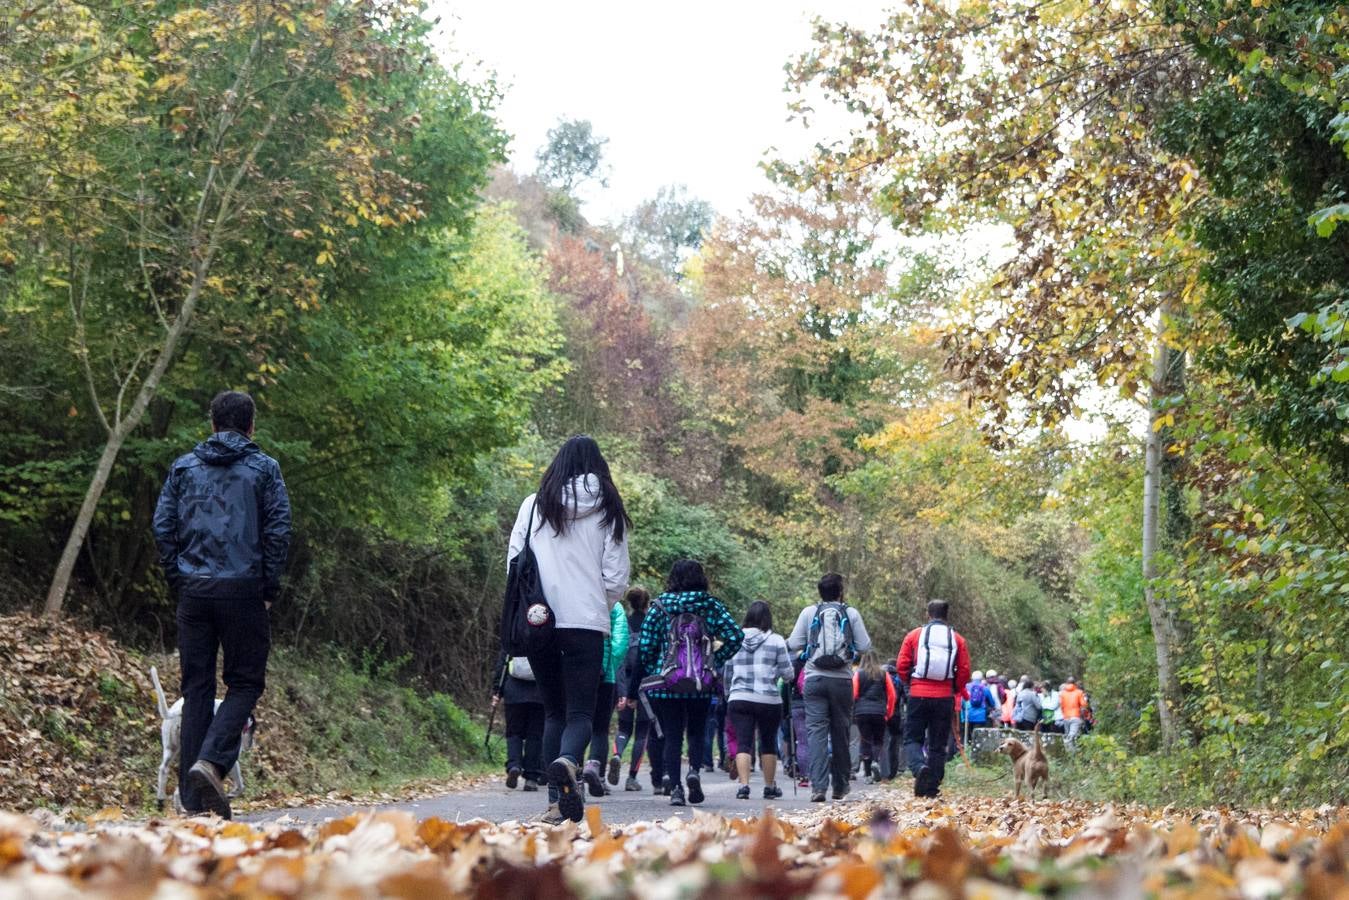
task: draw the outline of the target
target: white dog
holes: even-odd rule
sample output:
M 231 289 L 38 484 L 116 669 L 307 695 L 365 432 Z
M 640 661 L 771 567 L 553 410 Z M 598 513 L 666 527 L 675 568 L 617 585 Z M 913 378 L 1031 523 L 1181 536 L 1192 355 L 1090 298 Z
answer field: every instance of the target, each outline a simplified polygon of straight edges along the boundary
M 169 706 L 155 667 L 151 667 L 150 676 L 156 691 L 159 712 L 162 718 L 161 733 L 163 756 L 159 769 L 156 795 L 159 807 L 163 809 L 167 800 L 166 789 L 170 764 L 180 756 L 182 719 L 184 699 L 180 697 L 173 705 Z M 241 734 L 241 753 L 253 749 L 255 723 L 251 714 Z M 237 759 L 229 775 L 233 784 L 233 789 L 228 796 L 232 798 L 239 796 L 245 787 L 239 763 Z M 174 794 L 174 807 L 181 811 L 177 788 Z M 220 707 L 222 700 L 215 699 L 215 710 Z

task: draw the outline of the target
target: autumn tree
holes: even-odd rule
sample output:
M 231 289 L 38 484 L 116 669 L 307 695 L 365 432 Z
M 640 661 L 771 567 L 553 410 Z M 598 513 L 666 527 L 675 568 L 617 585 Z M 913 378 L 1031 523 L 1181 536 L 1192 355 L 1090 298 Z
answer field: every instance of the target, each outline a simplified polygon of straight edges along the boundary
M 859 459 L 856 439 L 882 425 L 893 410 L 911 399 L 925 368 L 940 362 L 915 346 L 905 327 L 922 317 L 922 303 L 901 293 L 892 266 L 900 263 L 880 240 L 883 225 L 865 197 L 854 194 L 827 199 L 786 192 L 754 198 L 754 215 L 720 223 L 704 242 L 698 263 L 697 304 L 682 342 L 685 371 L 697 390 L 707 418 L 725 431 L 738 463 L 760 480 L 769 510 L 804 501 L 812 507 L 828 499 L 827 477 L 850 468 Z
M 1010 440 L 1028 424 L 1052 425 L 1082 413 L 1084 391 L 1094 384 L 1147 398 L 1159 447 L 1166 443 L 1167 415 L 1159 400 L 1176 395 L 1196 297 L 1193 247 L 1183 236 L 1184 212 L 1201 189 L 1189 164 L 1166 152 L 1151 130 L 1170 105 L 1202 84 L 1205 68 L 1147 4 L 1130 0 L 1088 4 L 1011 2 L 988 5 L 917 3 L 895 13 L 875 32 L 820 23 L 814 48 L 794 65 L 791 77 L 804 90 L 810 85 L 855 116 L 851 138 L 823 148 L 803 165 L 778 164 L 780 177 L 832 185 L 869 184 L 898 227 L 917 234 L 930 229 L 957 235 L 996 223 L 1010 228 L 1011 256 L 969 297 L 969 308 L 946 333 L 950 368 L 987 414 L 986 428 L 997 442 Z M 1151 604 L 1167 740 L 1179 733 L 1173 615 L 1158 601 Z M 1154 485 L 1177 496 L 1179 484 L 1162 485 L 1164 454 L 1154 452 Z M 1158 517 L 1149 514 L 1145 535 L 1155 535 Z M 803 98 L 796 111 L 807 118 L 813 112 Z M 1149 536 L 1146 568 L 1154 575 Z

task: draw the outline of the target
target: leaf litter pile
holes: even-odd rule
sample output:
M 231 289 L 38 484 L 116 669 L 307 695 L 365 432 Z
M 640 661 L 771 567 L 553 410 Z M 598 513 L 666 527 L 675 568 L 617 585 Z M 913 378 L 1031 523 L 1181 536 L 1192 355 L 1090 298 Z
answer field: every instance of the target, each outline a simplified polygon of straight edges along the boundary
M 155 663 L 170 703 L 177 697 L 178 671 L 176 656 L 145 657 L 127 649 L 107 635 L 67 621 L 49 622 L 27 614 L 0 616 L 0 809 L 28 809 L 34 806 L 92 811 L 114 806 L 129 809 L 152 809 L 155 774 L 161 758 L 160 719 L 148 671 Z M 246 755 L 243 765 L 250 785 L 245 799 L 234 805 L 240 811 L 317 803 L 360 802 L 379 803 L 439 795 L 474 784 L 470 776 L 416 779 L 390 791 L 312 790 L 307 787 L 315 778 L 305 735 L 317 732 L 326 711 L 300 705 L 284 688 L 266 693 L 257 710 L 263 733 L 255 749 Z
M 76 825 L 57 819 L 0 814 L 0 897 L 60 897 L 95 894 L 123 897 L 480 897 L 484 898 L 649 897 L 653 898 L 962 896 L 994 898 L 1024 895 L 1265 897 L 1296 894 L 1317 898 L 1349 898 L 1349 824 L 1330 808 L 1299 813 L 1179 812 L 1061 802 L 1026 804 L 990 799 L 962 799 L 955 804 L 895 799 L 757 820 L 730 820 L 708 815 L 607 827 L 592 805 L 582 826 L 416 820 L 408 812 L 369 812 L 310 826 L 283 819 L 261 825 L 198 818 L 123 822 L 112 809 Z

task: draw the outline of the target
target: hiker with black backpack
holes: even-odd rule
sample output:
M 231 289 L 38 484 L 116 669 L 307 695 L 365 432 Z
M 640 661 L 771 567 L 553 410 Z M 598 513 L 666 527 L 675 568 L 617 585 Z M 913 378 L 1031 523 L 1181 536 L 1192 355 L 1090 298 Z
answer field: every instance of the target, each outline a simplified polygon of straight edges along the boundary
M 542 820 L 554 825 L 568 819 L 579 822 L 584 816 L 584 800 L 578 780 L 580 764 L 592 735 L 592 718 L 602 675 L 605 640 L 611 629 L 611 611 L 626 591 L 630 571 L 627 539 L 631 524 L 600 448 L 593 438 L 581 434 L 566 441 L 544 473 L 538 491 L 521 504 L 508 546 L 508 582 L 502 621 L 503 646 L 508 653 L 527 656 L 543 698 L 545 713 L 543 753 L 550 805 Z
M 818 583 L 820 602 L 806 607 L 800 614 L 787 643 L 790 650 L 801 653 L 805 663 L 804 695 L 812 802 L 824 802 L 827 783 L 832 775 L 833 798 L 840 801 L 848 794 L 851 765 L 849 748 L 853 705 L 852 663 L 871 648 L 871 641 L 860 614 L 843 600 L 844 578 L 836 573 L 828 573 Z
M 906 634 L 897 659 L 897 672 L 907 688 L 908 698 L 905 719 L 905 749 L 909 767 L 915 778 L 914 793 L 917 798 L 936 798 L 944 775 L 948 744 L 951 738 L 956 696 L 962 693 L 971 676 L 971 663 L 965 640 L 946 622 L 950 604 L 942 600 L 932 600 L 927 605 L 928 623 Z
M 685 559 L 676 562 L 669 573 L 665 592 L 653 601 L 644 621 L 639 640 L 639 658 L 645 675 L 639 688 L 658 720 L 664 743 L 664 776 L 662 793 L 670 795 L 670 805 L 700 804 L 704 800 L 700 772 L 711 763 L 704 758 L 707 721 L 712 696 L 718 691 L 718 673 L 740 647 L 745 636 L 720 600 L 712 596 L 703 567 L 696 561 Z M 690 769 L 684 786 L 679 783 L 682 754 L 686 735 Z

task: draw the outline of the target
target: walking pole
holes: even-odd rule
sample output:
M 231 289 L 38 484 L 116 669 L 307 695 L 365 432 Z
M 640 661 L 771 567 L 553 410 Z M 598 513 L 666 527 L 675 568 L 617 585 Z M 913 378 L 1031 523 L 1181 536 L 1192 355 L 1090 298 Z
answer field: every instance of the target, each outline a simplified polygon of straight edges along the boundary
M 493 697 L 488 724 L 485 732 L 483 745 L 485 754 L 489 762 L 494 762 L 490 748 L 490 741 L 498 707 L 508 673 L 509 667 L 509 657 L 503 664 Z
M 789 685 L 784 681 L 781 687 L 788 734 L 787 772 L 792 783 L 794 799 L 798 796 L 799 784 L 798 760 L 796 749 L 796 737 L 791 706 L 791 695 Z

